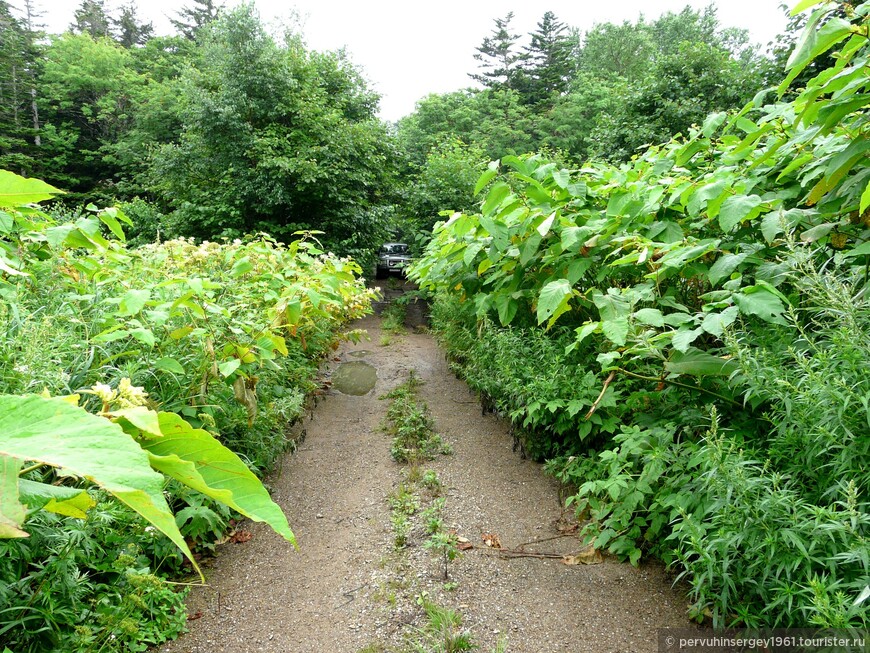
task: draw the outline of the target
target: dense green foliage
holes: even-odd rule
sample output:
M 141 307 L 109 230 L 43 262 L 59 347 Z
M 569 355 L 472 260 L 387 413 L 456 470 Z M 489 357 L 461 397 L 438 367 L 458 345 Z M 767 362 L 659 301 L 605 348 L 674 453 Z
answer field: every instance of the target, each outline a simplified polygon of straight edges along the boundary
M 26 6 L 28 13 L 24 19 L 17 17 L 8 2 L 2 1 L 0 5 L 0 54 L 0 169 L 13 169 L 29 172 L 35 167 L 33 144 L 39 140 L 39 116 L 35 96 L 35 82 L 39 69 L 37 42 L 38 34 L 32 29 L 32 22 L 29 18 L 30 2 Z
M 168 551 L 156 531 L 121 504 L 98 497 L 98 504 L 90 510 L 88 519 L 75 519 L 42 511 L 28 521 L 29 539 L 0 540 L 0 604 L 3 608 L 0 630 L 3 642 L 17 651 L 69 651 L 120 650 L 141 651 L 176 636 L 186 629 L 185 591 L 179 592 L 152 570 Z
M 866 165 L 868 28 L 866 3 L 842 19 L 825 4 L 809 19 L 808 31 L 792 54 L 781 94 L 809 64 L 836 46 L 834 65 L 814 76 L 793 101 L 765 105 L 763 92 L 738 112 L 710 114 L 701 126 L 618 165 L 594 161 L 577 170 L 541 156 L 503 157 L 483 174 L 475 190 L 488 189 L 478 214 L 457 213 L 438 226 L 425 255 L 411 275 L 438 293 L 437 323 L 460 371 L 513 421 L 533 455 L 550 458 L 550 471 L 577 489 L 571 502 L 592 519 L 585 530 L 595 545 L 636 562 L 646 550 L 665 558 L 691 584 L 696 615 L 710 614 L 715 624 L 867 626 L 868 613 L 865 588 L 870 569 L 867 541 L 870 438 L 867 270 L 870 259 L 868 217 L 870 169 Z
M 384 235 L 372 213 L 389 185 L 391 152 L 384 126 L 373 117 L 377 99 L 344 56 L 308 52 L 296 38 L 279 48 L 250 11 L 238 10 L 217 20 L 202 41 L 199 66 L 184 76 L 181 87 L 180 112 L 183 127 L 178 142 L 165 145 L 156 151 L 153 163 L 156 188 L 172 202 L 176 231 L 202 237 L 218 234 L 233 237 L 262 230 L 284 239 L 297 230 L 315 228 L 326 232 L 328 241 L 344 252 L 376 247 Z
M 69 32 L 45 38 L 16 16 L 5 1 L 0 2 L 0 19 L 13 38 L 4 38 L 0 61 L 0 121 L 4 135 L 0 145 L 0 166 L 42 179 L 73 193 L 66 200 L 72 207 L 84 203 L 148 202 L 147 218 L 135 228 L 164 237 L 231 238 L 260 231 L 285 240 L 301 228 L 325 231 L 324 242 L 331 250 L 364 258 L 385 240 L 389 207 L 395 196 L 396 155 L 385 125 L 374 117 L 378 99 L 345 53 L 309 51 L 300 36 L 288 31 L 280 41 L 268 34 L 251 4 L 222 12 L 210 1 L 181 9 L 175 24 L 183 36 L 154 38 L 148 24 L 140 23 L 131 4 L 122 8 L 118 17 L 109 14 L 103 2 L 84 1 Z
M 60 222 L 32 205 L 57 193 L 51 186 L 0 170 L 0 324 L 0 486 L 0 538 L 29 538 L 0 542 L 4 591 L 0 624 L 5 640 L 21 651 L 138 650 L 178 633 L 185 621 L 180 599 L 154 571 L 179 571 L 182 551 L 196 566 L 189 547 L 207 548 L 229 528 L 230 509 L 267 524 L 293 542 L 286 518 L 251 470 L 268 471 L 289 443 L 284 430 L 300 416 L 319 360 L 338 343 L 343 322 L 367 312 L 371 295 L 358 278 L 358 265 L 322 252 L 308 239 L 286 246 L 261 238 L 222 244 L 176 240 L 129 250 L 123 245 L 125 214 L 111 208 L 71 222 Z M 117 507 L 108 494 L 131 510 Z
M 652 22 L 642 18 L 634 23 L 596 25 L 582 36 L 547 11 L 524 45 L 510 27 L 511 15 L 496 20 L 496 27 L 478 49 L 479 72 L 470 75 L 485 87 L 429 96 L 420 101 L 414 113 L 398 122 L 398 140 L 412 166 L 411 188 L 426 186 L 440 163 L 438 154 L 447 142 L 453 149 L 457 140 L 493 160 L 525 152 L 558 153 L 560 160 L 578 163 L 592 156 L 612 161 L 627 160 L 644 145 L 661 143 L 701 122 L 709 112 L 739 107 L 759 91 L 777 64 L 757 54 L 744 31 L 720 28 L 712 7 L 700 13 L 687 7 L 681 13 L 667 13 Z M 442 209 L 466 210 L 472 200 L 463 176 L 456 174 L 451 192 L 431 187 L 430 200 Z M 413 229 L 434 221 L 436 213 L 419 213 L 428 208 L 416 202 L 404 207 Z

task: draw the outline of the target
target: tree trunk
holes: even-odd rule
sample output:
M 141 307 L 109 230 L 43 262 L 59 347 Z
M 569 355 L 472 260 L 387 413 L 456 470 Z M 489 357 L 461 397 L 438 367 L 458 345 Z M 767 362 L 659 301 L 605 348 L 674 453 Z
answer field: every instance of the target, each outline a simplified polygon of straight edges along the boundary
M 36 147 L 41 147 L 40 123 L 37 102 L 36 78 L 34 65 L 30 65 L 28 69 L 30 80 L 31 111 L 34 133 L 34 143 Z M 33 10 L 32 4 L 32 0 L 25 0 L 26 21 L 26 25 L 28 41 L 28 51 L 32 53 L 34 37 L 34 27 L 33 22 L 36 17 Z
M 32 84 L 30 89 L 31 99 L 31 108 L 34 132 L 34 143 L 37 147 L 41 147 L 40 123 L 37 102 L 36 103 L 37 92 L 34 84 Z
M 19 108 L 18 85 L 18 72 L 17 67 L 13 64 L 11 71 L 11 78 L 12 90 L 11 94 L 12 100 L 13 121 L 16 129 L 20 126 L 19 119 Z

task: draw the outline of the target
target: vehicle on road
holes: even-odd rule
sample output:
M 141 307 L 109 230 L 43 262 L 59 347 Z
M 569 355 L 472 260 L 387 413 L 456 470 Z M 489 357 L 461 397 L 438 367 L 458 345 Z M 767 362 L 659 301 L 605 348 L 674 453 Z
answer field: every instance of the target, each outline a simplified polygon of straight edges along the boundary
M 380 249 L 378 255 L 376 271 L 376 278 L 381 279 L 393 274 L 399 274 L 404 275 L 404 270 L 411 263 L 411 258 L 408 245 L 404 243 L 385 243 Z

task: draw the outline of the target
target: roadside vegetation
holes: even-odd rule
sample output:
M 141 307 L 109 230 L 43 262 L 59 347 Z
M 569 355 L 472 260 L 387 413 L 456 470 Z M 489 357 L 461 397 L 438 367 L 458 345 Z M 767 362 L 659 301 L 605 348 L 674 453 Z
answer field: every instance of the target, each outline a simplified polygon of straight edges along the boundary
M 417 397 L 417 390 L 422 382 L 412 371 L 409 380 L 390 391 L 382 398 L 391 400 L 386 416 L 385 431 L 392 436 L 391 455 L 396 462 L 410 464 L 414 469 L 423 462 L 431 460 L 440 454 L 448 455 L 452 452 L 451 448 L 434 430 L 434 423 L 429 413 L 428 406 Z
M 483 194 L 480 213 L 456 213 L 435 228 L 435 236 L 410 276 L 435 293 L 434 323 L 458 371 L 500 412 L 510 418 L 527 450 L 575 490 L 568 502 L 591 520 L 584 533 L 595 546 L 637 564 L 644 555 L 660 556 L 691 588 L 693 615 L 718 625 L 866 627 L 868 620 L 868 534 L 870 350 L 868 180 L 865 102 L 867 49 L 866 5 L 844 14 L 826 3 L 810 17 L 810 30 L 823 23 L 818 39 L 811 30 L 791 56 L 789 72 L 777 91 L 760 93 L 739 111 L 713 113 L 686 133 L 618 165 L 593 161 L 578 169 L 545 155 L 506 156 L 488 166 L 475 187 Z M 835 48 L 839 55 L 790 100 L 783 95 L 811 63 Z
M 0 546 L 0 634 L 15 651 L 141 650 L 178 634 L 186 626 L 182 597 L 164 578 L 197 569 L 197 558 L 226 536 L 241 515 L 268 523 L 292 543 L 294 538 L 286 519 L 255 475 L 269 472 L 289 445 L 287 430 L 302 414 L 306 394 L 314 389 L 319 360 L 342 340 L 342 324 L 369 311 L 372 292 L 364 287 L 357 264 L 322 253 L 312 240 L 303 238 L 285 246 L 263 237 L 219 244 L 178 239 L 130 250 L 123 244 L 126 215 L 115 209 L 95 210 L 71 223 L 58 220 L 33 204 L 58 192 L 48 185 L 0 172 L 1 259 L 6 273 L 0 283 L 0 451 L 3 463 L 3 507 Z

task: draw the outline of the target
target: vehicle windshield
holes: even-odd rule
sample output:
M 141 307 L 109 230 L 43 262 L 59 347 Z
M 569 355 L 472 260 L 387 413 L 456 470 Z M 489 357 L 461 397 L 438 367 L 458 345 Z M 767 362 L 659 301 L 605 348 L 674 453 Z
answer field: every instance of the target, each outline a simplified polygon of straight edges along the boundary
M 386 244 L 381 249 L 381 254 L 408 254 L 408 244 Z

